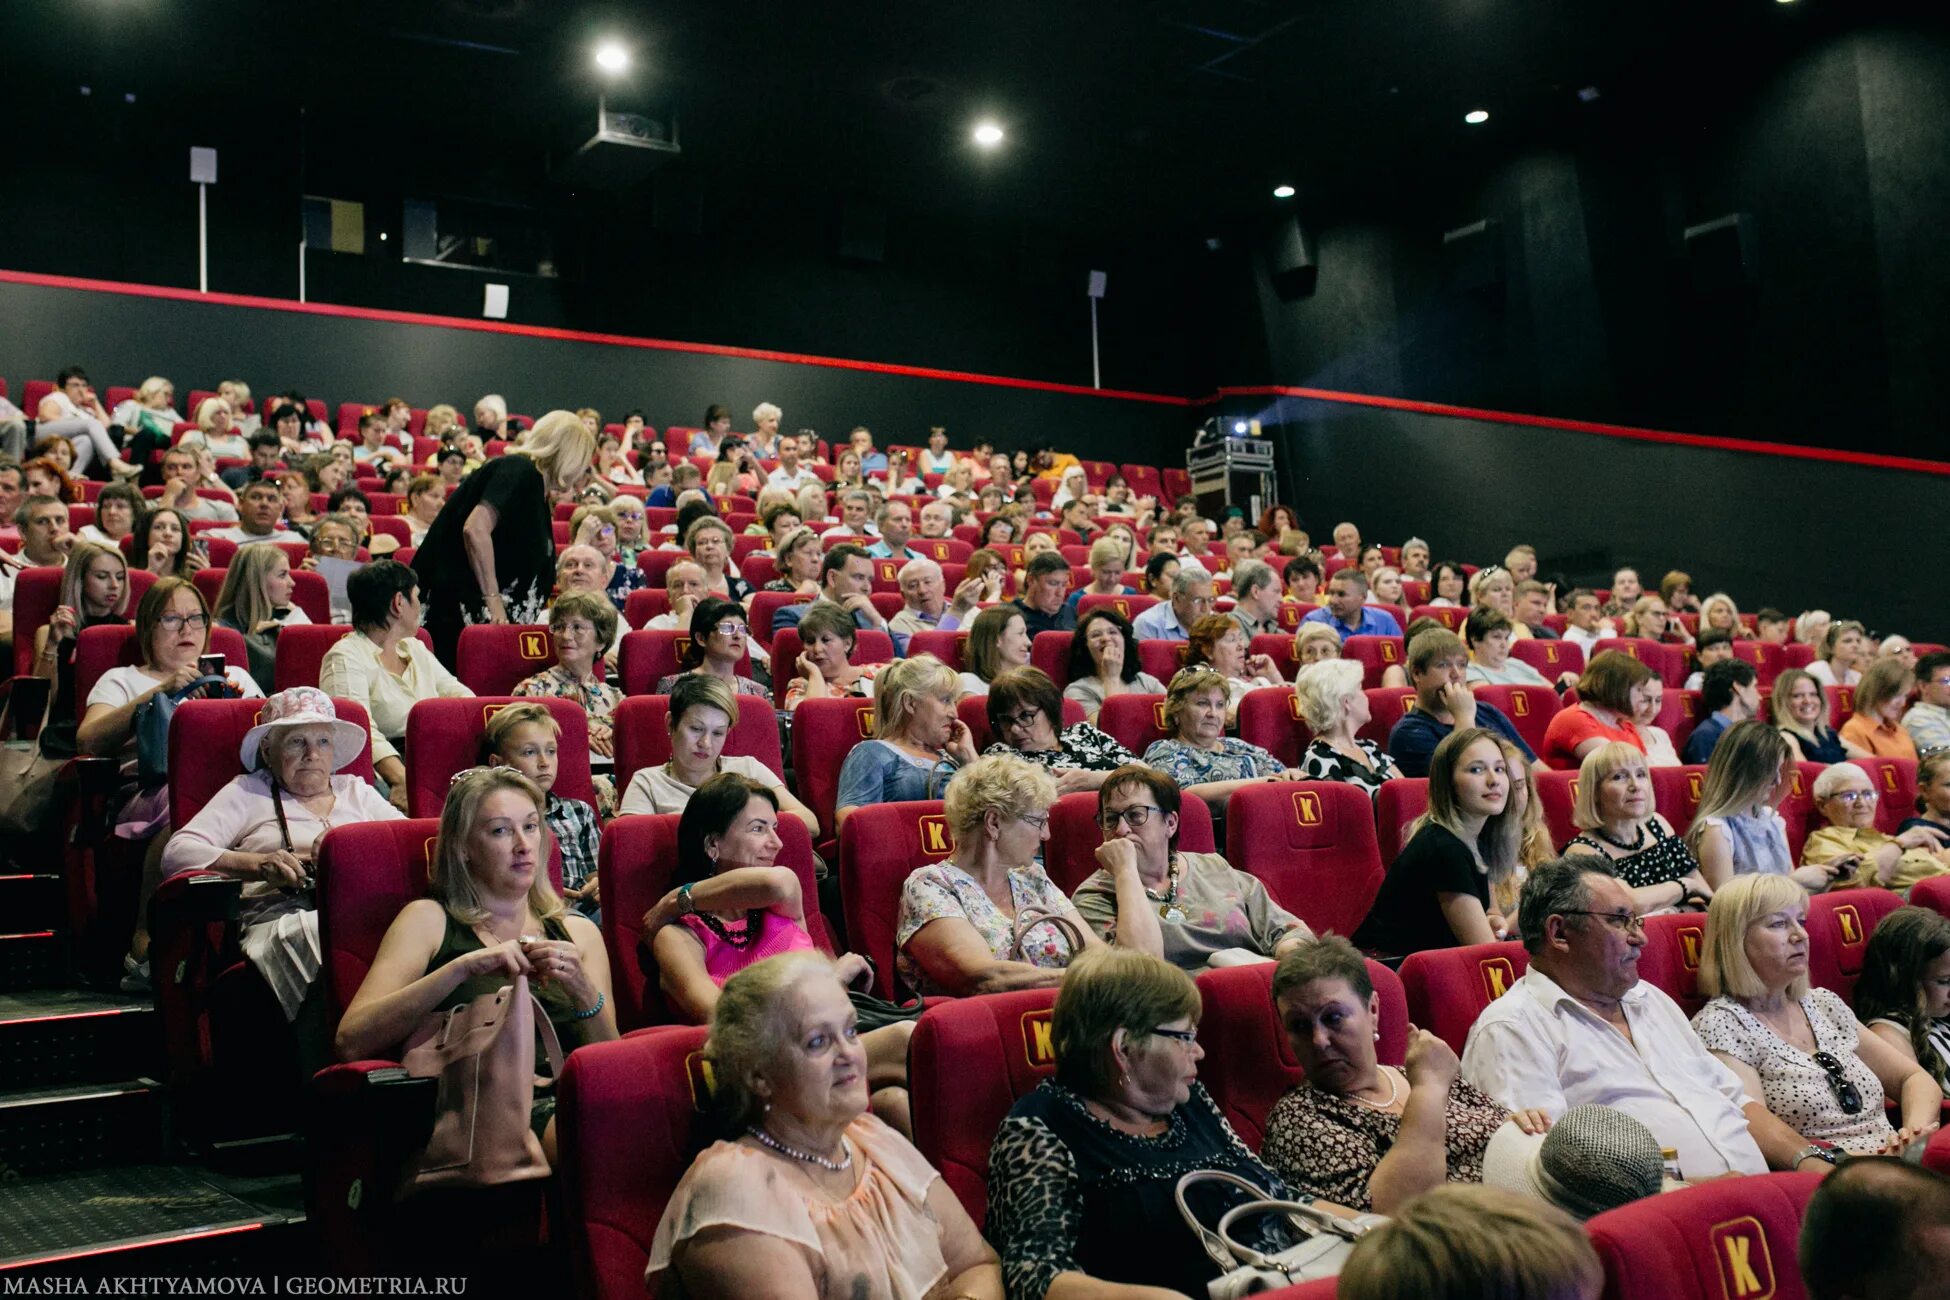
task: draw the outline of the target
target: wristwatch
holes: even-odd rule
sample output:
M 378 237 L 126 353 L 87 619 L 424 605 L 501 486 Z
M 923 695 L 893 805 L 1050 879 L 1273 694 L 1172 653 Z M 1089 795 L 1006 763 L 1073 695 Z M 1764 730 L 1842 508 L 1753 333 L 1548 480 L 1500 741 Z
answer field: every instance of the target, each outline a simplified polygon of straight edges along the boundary
M 1791 1168 L 1798 1168 L 1803 1161 L 1810 1158 L 1821 1159 L 1832 1166 L 1839 1163 L 1840 1153 L 1832 1143 L 1822 1142 L 1811 1142 L 1796 1152 L 1791 1162 Z
M 681 915 L 695 915 L 696 909 L 691 897 L 692 884 L 687 883 L 679 888 L 678 892 Z

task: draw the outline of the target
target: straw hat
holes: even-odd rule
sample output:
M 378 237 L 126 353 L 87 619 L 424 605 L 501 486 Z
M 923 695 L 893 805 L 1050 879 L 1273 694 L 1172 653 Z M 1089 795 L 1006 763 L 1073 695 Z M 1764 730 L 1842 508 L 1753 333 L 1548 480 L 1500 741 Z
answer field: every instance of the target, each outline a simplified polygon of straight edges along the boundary
M 1599 1105 L 1581 1105 L 1568 1109 L 1544 1135 L 1527 1135 L 1513 1122 L 1507 1122 L 1491 1137 L 1483 1161 L 1483 1183 L 1545 1200 L 1582 1219 L 1664 1190 L 1664 1159 L 1657 1139 L 1640 1121 L 1618 1110 Z

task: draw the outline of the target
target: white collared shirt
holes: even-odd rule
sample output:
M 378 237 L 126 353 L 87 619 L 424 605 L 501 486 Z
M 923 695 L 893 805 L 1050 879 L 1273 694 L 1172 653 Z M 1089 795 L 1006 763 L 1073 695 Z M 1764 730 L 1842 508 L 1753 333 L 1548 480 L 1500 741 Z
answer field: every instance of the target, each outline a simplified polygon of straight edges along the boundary
M 1633 1035 L 1630 1040 L 1533 966 L 1504 996 L 1489 1004 L 1470 1030 L 1462 1059 L 1463 1078 L 1511 1109 L 1539 1108 L 1555 1119 L 1573 1105 L 1592 1104 L 1611 1106 L 1643 1122 L 1665 1148 L 1676 1150 L 1683 1175 L 1690 1179 L 1732 1173 L 1761 1174 L 1768 1170 L 1741 1108 L 1750 1101 L 1734 1073 L 1706 1051 L 1676 1003 L 1658 987 L 1642 980 L 1623 997 L 1622 1008 Z

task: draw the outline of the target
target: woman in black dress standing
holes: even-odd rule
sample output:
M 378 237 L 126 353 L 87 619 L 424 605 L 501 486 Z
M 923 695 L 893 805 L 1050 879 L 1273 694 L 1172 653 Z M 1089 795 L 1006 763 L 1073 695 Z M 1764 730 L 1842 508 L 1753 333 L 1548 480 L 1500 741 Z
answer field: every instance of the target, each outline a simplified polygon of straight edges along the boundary
M 553 500 L 572 492 L 588 473 L 595 453 L 595 438 L 574 411 L 556 410 L 541 418 L 519 444 L 468 474 L 450 494 L 414 558 L 426 604 L 424 622 L 441 662 L 453 665 L 460 629 L 472 623 L 540 623 L 554 584 L 555 554 L 552 531 Z

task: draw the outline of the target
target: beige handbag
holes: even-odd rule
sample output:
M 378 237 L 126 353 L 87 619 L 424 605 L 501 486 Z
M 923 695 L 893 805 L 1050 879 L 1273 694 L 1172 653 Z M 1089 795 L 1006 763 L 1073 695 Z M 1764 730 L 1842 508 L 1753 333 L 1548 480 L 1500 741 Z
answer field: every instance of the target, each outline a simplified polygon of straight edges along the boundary
M 426 1147 L 406 1168 L 400 1196 L 437 1187 L 481 1187 L 549 1177 L 550 1170 L 539 1141 L 531 1127 L 531 1110 L 536 1087 L 534 1043 L 539 1032 L 553 1076 L 559 1077 L 564 1059 L 554 1026 L 528 988 L 526 976 L 516 976 L 512 983 L 447 1011 L 430 1014 L 408 1040 L 401 1063 L 411 1076 L 439 1079 L 433 1130 Z

